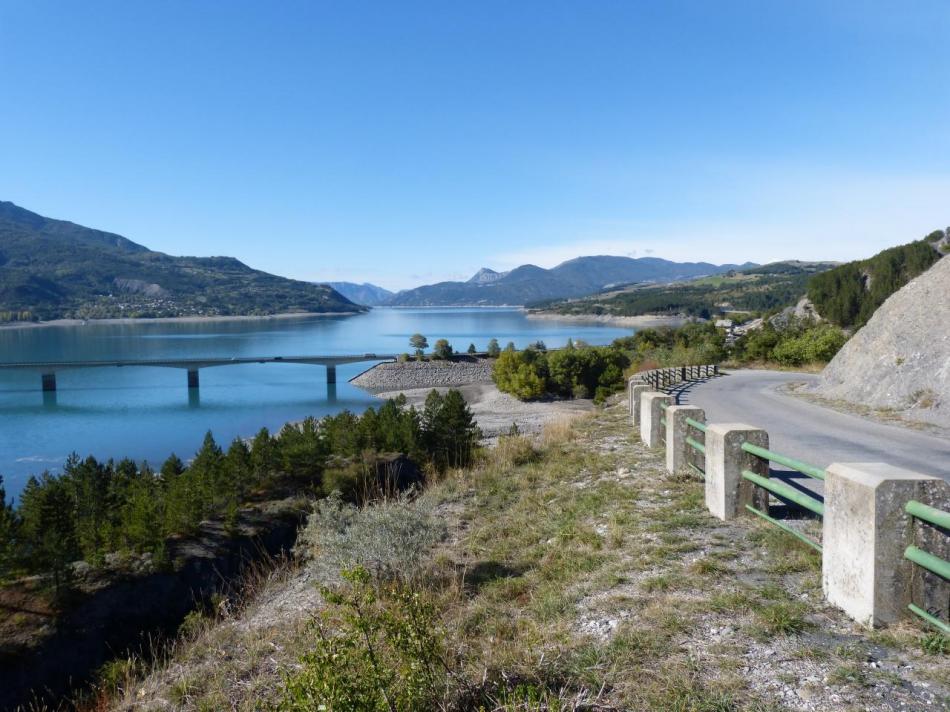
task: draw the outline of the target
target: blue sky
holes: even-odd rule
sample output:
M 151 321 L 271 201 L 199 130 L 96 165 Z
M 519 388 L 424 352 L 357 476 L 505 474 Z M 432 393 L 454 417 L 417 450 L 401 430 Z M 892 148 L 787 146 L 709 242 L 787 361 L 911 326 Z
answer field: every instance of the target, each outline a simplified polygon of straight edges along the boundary
M 482 266 L 505 269 L 527 261 L 546 266 L 583 254 L 622 254 L 725 262 L 857 258 L 950 224 L 950 8 L 945 0 L 902 2 L 675 2 L 261 2 L 185 2 L 0 0 L 0 197 L 46 215 L 114 231 L 168 254 L 233 255 L 253 266 L 299 279 L 372 281 L 393 288 L 468 276 Z

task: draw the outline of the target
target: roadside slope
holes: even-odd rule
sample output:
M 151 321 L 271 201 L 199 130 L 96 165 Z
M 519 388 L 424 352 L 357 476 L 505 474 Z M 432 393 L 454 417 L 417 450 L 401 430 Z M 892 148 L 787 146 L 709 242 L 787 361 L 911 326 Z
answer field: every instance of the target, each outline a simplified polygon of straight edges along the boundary
M 458 686 L 487 709 L 710 710 L 932 710 L 947 704 L 950 681 L 943 656 L 922 653 L 919 628 L 904 624 L 870 636 L 822 599 L 818 556 L 778 531 L 747 518 L 724 523 L 707 515 L 700 481 L 666 474 L 658 451 L 647 450 L 631 430 L 624 403 L 616 403 L 566 428 L 562 424 L 531 444 L 522 438 L 506 440 L 475 468 L 454 474 L 429 489 L 424 497 L 447 526 L 448 536 L 430 555 L 418 591 L 432 602 L 452 660 L 447 709 L 471 709 L 452 697 Z M 311 566 L 272 577 L 272 584 L 245 608 L 222 606 L 218 617 L 192 629 L 171 658 L 157 665 L 147 677 L 121 679 L 116 700 L 101 709 L 128 710 L 272 709 L 280 702 L 285 677 L 301 670 L 300 657 L 321 644 L 309 622 L 322 608 Z

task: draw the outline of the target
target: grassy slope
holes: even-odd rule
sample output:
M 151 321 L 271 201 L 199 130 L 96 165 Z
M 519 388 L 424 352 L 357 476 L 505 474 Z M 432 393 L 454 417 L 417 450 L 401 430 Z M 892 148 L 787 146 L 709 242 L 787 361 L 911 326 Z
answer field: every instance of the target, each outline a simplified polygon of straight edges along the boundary
M 821 599 L 819 557 L 783 534 L 749 519 L 725 524 L 707 515 L 700 481 L 686 476 L 667 476 L 658 452 L 647 450 L 632 433 L 623 405 L 614 405 L 568 427 L 549 429 L 536 460 L 516 465 L 525 444 L 512 441 L 490 454 L 480 467 L 448 478 L 427 492 L 449 524 L 450 537 L 431 559 L 430 592 L 438 601 L 449 640 L 458 652 L 465 676 L 476 682 L 489 670 L 544 686 L 570 710 L 577 701 L 597 702 L 597 709 L 706 710 L 857 709 L 934 709 L 950 703 L 947 658 L 920 652 L 921 630 L 909 624 L 868 635 Z M 256 588 L 249 605 L 193 627 L 168 661 L 158 665 L 145 680 L 113 674 L 121 689 L 112 709 L 262 709 L 279 697 L 282 677 L 313 642 L 306 624 L 320 604 L 307 569 L 278 568 Z

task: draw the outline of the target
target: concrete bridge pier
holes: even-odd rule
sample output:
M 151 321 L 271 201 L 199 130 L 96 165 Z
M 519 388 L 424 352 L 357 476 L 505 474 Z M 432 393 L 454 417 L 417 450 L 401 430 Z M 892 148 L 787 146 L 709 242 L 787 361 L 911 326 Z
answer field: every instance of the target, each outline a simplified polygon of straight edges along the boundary
M 56 373 L 42 373 L 42 392 L 56 392 Z
M 187 381 L 189 389 L 199 389 L 199 377 L 197 369 L 189 369 L 187 372 Z
M 327 364 L 326 369 L 327 385 L 335 385 L 337 382 L 336 364 Z

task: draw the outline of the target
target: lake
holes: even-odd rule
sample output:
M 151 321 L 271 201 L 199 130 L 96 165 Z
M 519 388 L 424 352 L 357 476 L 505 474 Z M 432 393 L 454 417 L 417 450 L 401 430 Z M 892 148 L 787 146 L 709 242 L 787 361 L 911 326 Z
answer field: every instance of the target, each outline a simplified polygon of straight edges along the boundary
M 275 431 L 289 421 L 338 412 L 344 408 L 359 412 L 379 401 L 346 381 L 371 366 L 372 362 L 338 366 L 338 386 L 328 392 L 323 367 L 310 365 L 267 363 L 201 369 L 199 391 L 188 391 L 185 370 L 147 367 L 74 369 L 57 372 L 57 393 L 42 393 L 39 373 L 0 370 L 0 470 L 9 496 L 16 496 L 32 473 L 57 472 L 71 451 L 103 459 L 129 457 L 159 466 L 172 451 L 187 461 L 198 447 L 208 429 L 224 447 L 235 437 L 253 435 L 263 426 Z M 549 347 L 562 346 L 569 337 L 603 345 L 633 330 L 594 324 L 528 319 L 521 310 L 494 308 L 432 308 L 424 309 L 378 309 L 356 316 L 228 321 L 107 323 L 0 330 L 0 361 L 4 362 L 387 353 L 409 352 L 408 337 L 416 331 L 427 336 L 431 345 L 439 338 L 447 338 L 456 350 L 464 351 L 471 342 L 481 351 L 494 336 L 502 346 L 512 340 L 519 348 L 542 339 Z

